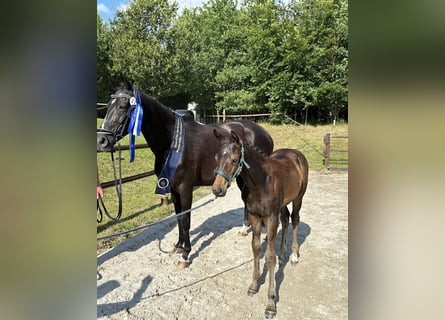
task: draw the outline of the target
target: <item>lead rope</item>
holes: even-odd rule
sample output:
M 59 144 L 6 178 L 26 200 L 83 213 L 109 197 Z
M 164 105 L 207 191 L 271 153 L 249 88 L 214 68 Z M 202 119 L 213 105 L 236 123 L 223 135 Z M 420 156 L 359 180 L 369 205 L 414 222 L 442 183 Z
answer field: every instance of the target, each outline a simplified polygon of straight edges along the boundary
M 106 208 L 102 198 L 99 197 L 97 200 L 97 213 L 100 217 L 96 219 L 99 224 L 103 218 L 102 208 L 105 213 L 111 220 L 116 221 L 120 219 L 122 212 L 122 180 L 121 151 L 120 144 L 118 144 L 118 150 L 119 172 L 119 183 L 116 175 L 116 171 L 114 157 L 114 151 L 111 152 L 111 157 L 113 169 L 115 184 L 116 190 L 118 197 L 118 211 L 115 218 L 111 216 Z

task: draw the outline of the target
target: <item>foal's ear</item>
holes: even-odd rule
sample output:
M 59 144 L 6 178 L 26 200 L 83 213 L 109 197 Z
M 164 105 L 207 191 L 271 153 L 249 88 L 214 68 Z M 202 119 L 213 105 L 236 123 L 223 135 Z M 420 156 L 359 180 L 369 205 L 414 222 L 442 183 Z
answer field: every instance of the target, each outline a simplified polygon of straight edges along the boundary
M 239 137 L 235 131 L 231 130 L 231 136 L 233 140 L 237 143 L 241 142 L 240 141 L 240 138 Z
M 220 144 L 223 144 L 225 137 L 219 133 L 215 128 L 213 131 L 214 135 Z

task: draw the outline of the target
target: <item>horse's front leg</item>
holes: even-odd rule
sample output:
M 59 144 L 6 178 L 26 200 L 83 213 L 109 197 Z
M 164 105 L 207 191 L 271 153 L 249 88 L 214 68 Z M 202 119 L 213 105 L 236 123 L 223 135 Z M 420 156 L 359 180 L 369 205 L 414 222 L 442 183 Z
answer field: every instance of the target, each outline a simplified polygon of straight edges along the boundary
M 248 213 L 249 221 L 252 227 L 252 249 L 254 261 L 253 266 L 253 273 L 252 282 L 249 287 L 247 294 L 250 296 L 252 296 L 258 292 L 259 286 L 258 282 L 260 275 L 260 270 L 259 263 L 261 243 L 260 239 L 261 233 L 261 229 L 262 223 L 260 218 Z
M 244 185 L 244 183 L 240 177 L 237 177 L 236 181 L 238 186 L 241 191 L 241 195 L 242 199 L 244 202 L 244 218 L 243 225 L 239 231 L 238 230 L 238 235 L 241 236 L 247 236 L 248 234 L 247 230 L 250 226 L 250 223 L 248 219 L 248 214 L 246 206 L 246 201 L 248 194 L 248 190 L 247 186 Z
M 182 253 L 181 259 L 178 261 L 177 266 L 182 269 L 187 268 L 190 263 L 188 257 L 191 251 L 190 234 L 189 235 L 190 228 L 190 224 L 191 216 L 190 212 L 182 215 L 177 218 L 179 234 L 178 242 L 175 246 L 174 252 L 178 253 Z M 192 198 L 192 192 L 185 192 L 179 193 L 172 190 L 172 198 L 174 202 L 176 215 L 191 208 Z
M 247 210 L 245 206 L 244 208 L 244 218 L 243 225 L 239 231 L 238 230 L 238 235 L 243 237 L 248 235 L 248 228 L 250 227 L 250 223 L 247 216 Z
M 276 305 L 275 301 L 276 297 L 275 278 L 276 257 L 275 248 L 275 241 L 277 232 L 278 222 L 278 212 L 266 220 L 267 236 L 267 246 L 265 256 L 265 260 L 268 270 L 269 281 L 268 296 L 268 301 L 265 312 L 265 317 L 268 319 L 274 318 L 276 315 Z

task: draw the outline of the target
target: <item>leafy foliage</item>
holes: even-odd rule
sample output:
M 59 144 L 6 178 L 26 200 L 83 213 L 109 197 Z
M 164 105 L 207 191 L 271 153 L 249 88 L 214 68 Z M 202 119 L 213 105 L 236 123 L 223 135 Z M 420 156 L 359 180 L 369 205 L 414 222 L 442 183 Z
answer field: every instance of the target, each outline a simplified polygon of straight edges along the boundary
M 104 96 L 103 73 L 123 73 L 142 89 L 161 100 L 185 107 L 188 102 L 197 101 L 200 114 L 273 112 L 272 122 L 280 123 L 289 116 L 300 122 L 307 121 L 314 123 L 331 121 L 346 113 L 348 105 L 348 26 L 347 22 L 348 4 L 346 0 L 292 0 L 285 3 L 271 0 L 210 0 L 198 8 L 185 10 L 178 16 L 176 3 L 165 0 L 133 0 L 126 11 L 119 12 L 109 26 L 98 21 L 98 100 Z
M 109 46 L 109 31 L 106 25 L 102 20 L 100 16 L 97 13 L 97 53 L 96 57 L 97 61 L 97 72 L 96 70 L 97 78 L 96 82 L 97 84 L 97 98 L 98 102 L 107 101 L 111 93 L 108 82 L 108 68 L 111 62 L 109 56 L 110 47 Z

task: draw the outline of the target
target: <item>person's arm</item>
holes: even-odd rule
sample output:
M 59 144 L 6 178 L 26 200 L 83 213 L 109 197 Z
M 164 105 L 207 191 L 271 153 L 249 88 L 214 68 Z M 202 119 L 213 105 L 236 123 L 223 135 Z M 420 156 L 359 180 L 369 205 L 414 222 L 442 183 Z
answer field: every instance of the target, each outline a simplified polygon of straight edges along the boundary
M 99 176 L 98 169 L 96 170 L 97 174 L 97 199 L 99 198 L 103 198 L 104 194 L 104 192 L 102 186 L 101 187 Z

